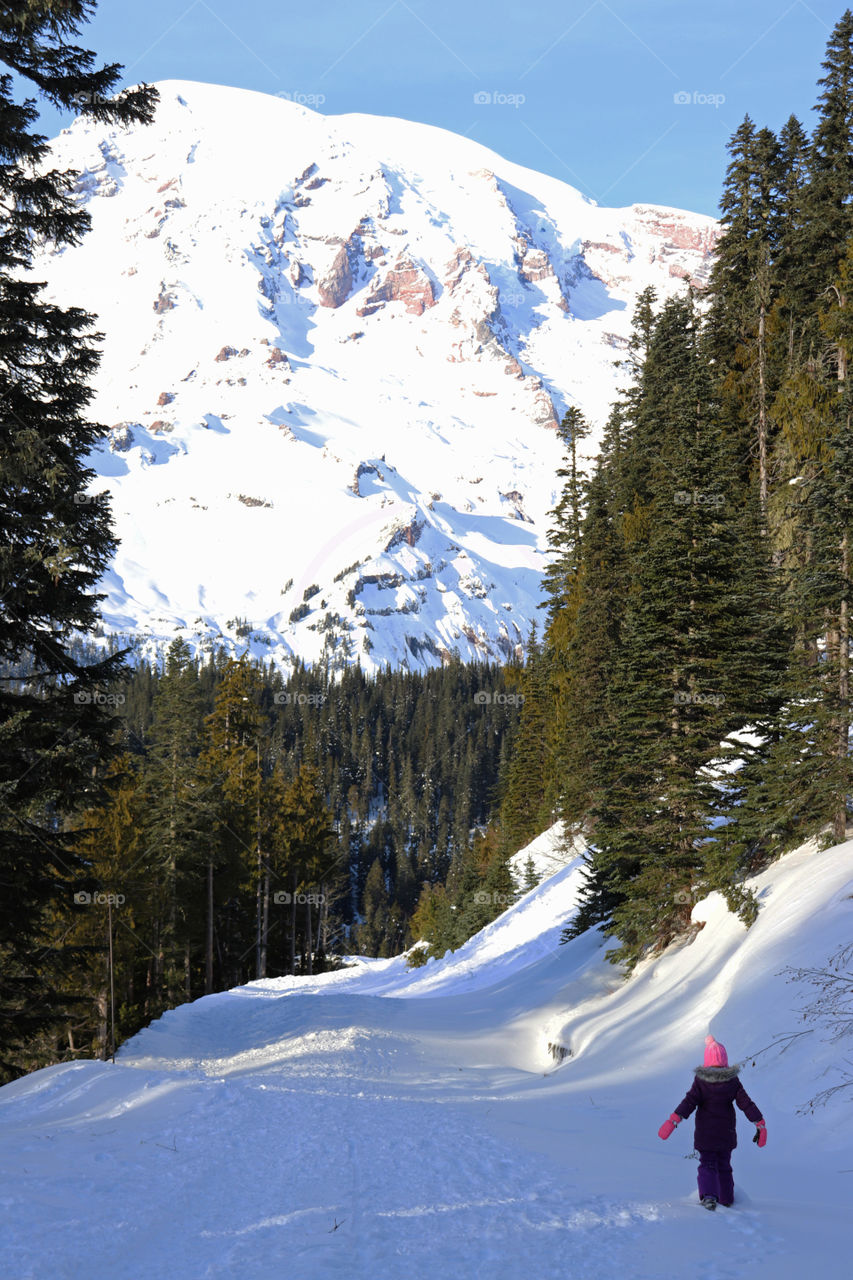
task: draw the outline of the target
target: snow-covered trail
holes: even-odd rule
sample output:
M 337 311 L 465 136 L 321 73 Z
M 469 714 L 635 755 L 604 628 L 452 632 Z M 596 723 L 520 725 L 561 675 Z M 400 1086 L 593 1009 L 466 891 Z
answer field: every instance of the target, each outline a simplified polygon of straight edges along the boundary
M 560 870 L 455 955 L 409 974 L 402 960 L 364 961 L 336 974 L 255 983 L 173 1010 L 123 1047 L 115 1065 L 86 1061 L 49 1068 L 0 1089 L 0 1274 L 4 1280 L 72 1280 L 95 1274 L 143 1280 L 328 1280 L 516 1280 L 551 1275 L 597 1280 L 670 1280 L 699 1271 L 710 1280 L 734 1278 L 848 1280 L 851 1128 L 846 1110 L 799 1117 L 795 1107 L 832 1068 L 825 1044 L 808 1038 L 744 1071 L 745 1084 L 768 1115 L 769 1147 L 759 1153 L 744 1122 L 735 1158 L 736 1208 L 709 1215 L 697 1205 L 690 1136 L 680 1131 L 664 1145 L 655 1130 L 686 1090 L 709 1018 L 736 1058 L 792 1028 L 794 991 L 778 974 L 778 948 L 817 960 L 850 928 L 853 843 L 824 854 L 796 854 L 764 874 L 762 925 L 748 932 L 706 902 L 707 925 L 696 938 L 620 985 L 594 934 L 563 947 L 553 945 L 578 884 L 575 862 Z M 570 1040 L 576 1055 L 557 1067 L 546 1051 L 549 1036 Z M 742 955 L 756 975 L 751 985 L 735 980 Z
M 288 1275 L 308 1280 L 479 1277 L 512 1280 L 531 1275 L 670 1277 L 669 1227 L 687 1220 L 708 1248 L 722 1232 L 736 1253 L 731 1266 L 716 1265 L 713 1276 L 741 1275 L 746 1262 L 756 1269 L 767 1251 L 748 1207 L 725 1223 L 707 1223 L 685 1199 L 692 1186 L 685 1168 L 684 1196 L 669 1201 L 645 1179 L 613 1177 L 589 1159 L 588 1143 L 613 1144 L 611 1158 L 621 1159 L 619 1132 L 626 1115 L 605 1096 L 542 1106 L 540 1077 L 509 1069 L 478 1068 L 438 1056 L 437 1002 L 386 1001 L 379 997 L 327 1000 L 293 994 L 285 999 L 297 1034 L 264 1062 L 262 1054 L 240 1051 L 231 1058 L 201 1056 L 172 1070 L 84 1063 L 52 1070 L 47 1087 L 15 1106 L 27 1123 L 6 1128 L 4 1145 L 19 1169 L 3 1196 L 7 1224 L 3 1276 L 75 1278 L 97 1271 L 124 1277 L 231 1277 L 246 1280 Z M 426 1040 L 417 1033 L 412 1005 L 430 1013 Z M 385 1024 L 396 1015 L 407 1028 L 395 1034 Z M 345 1002 L 356 1006 L 351 1026 L 342 1015 Z M 298 1034 L 309 1018 L 323 1029 Z

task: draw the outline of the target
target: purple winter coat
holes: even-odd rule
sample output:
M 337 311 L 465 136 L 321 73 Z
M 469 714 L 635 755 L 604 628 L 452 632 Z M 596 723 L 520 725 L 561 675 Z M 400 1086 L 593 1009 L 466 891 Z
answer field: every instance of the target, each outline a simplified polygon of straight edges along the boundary
M 694 1146 L 699 1151 L 726 1151 L 737 1146 L 735 1103 L 754 1124 L 763 1119 L 761 1112 L 746 1092 L 738 1077 L 738 1066 L 723 1067 L 696 1067 L 693 1084 L 674 1112 L 686 1120 L 696 1108 Z

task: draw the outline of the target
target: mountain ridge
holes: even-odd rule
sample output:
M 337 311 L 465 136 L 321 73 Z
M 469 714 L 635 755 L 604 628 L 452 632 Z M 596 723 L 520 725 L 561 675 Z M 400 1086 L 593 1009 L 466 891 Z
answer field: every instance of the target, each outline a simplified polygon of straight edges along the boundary
M 79 169 L 78 194 L 92 215 L 92 231 L 80 247 L 42 256 L 33 270 L 55 300 L 94 311 L 106 336 L 92 415 L 109 426 L 109 439 L 93 458 L 100 489 L 110 491 L 121 545 L 105 581 L 104 630 L 134 635 L 150 652 L 180 634 L 199 650 L 247 648 L 286 667 L 294 660 L 426 667 L 460 657 L 504 660 L 519 653 L 535 620 L 560 451 L 554 428 L 568 405 L 578 403 L 599 431 L 618 382 L 612 359 L 626 346 L 635 296 L 650 283 L 666 297 L 688 280 L 703 283 L 717 233 L 715 220 L 659 206 L 605 209 L 556 179 L 505 161 L 479 144 L 428 125 L 356 115 L 331 117 L 253 91 L 167 80 L 153 125 L 125 130 L 78 119 L 52 143 L 51 161 Z

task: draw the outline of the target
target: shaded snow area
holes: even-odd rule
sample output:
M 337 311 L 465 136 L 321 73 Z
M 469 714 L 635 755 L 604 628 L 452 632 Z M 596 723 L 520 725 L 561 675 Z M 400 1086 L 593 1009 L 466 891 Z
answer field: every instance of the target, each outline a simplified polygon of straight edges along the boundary
M 2 1089 L 2 1277 L 14 1280 L 110 1275 L 115 1280 L 262 1280 L 284 1276 L 299 1280 L 516 1280 L 554 1276 L 601 1280 L 671 1280 L 675 1277 L 843 1280 L 850 1275 L 851 1093 L 843 1092 L 811 1114 L 803 1104 L 842 1079 L 850 1048 L 801 1012 L 812 992 L 787 969 L 823 965 L 850 936 L 853 923 L 853 841 L 821 853 L 810 845 L 786 857 L 752 882 L 763 908 L 749 932 L 728 914 L 715 894 L 694 907 L 697 935 L 621 980 L 597 932 L 559 946 L 583 874 L 576 850 L 562 851 L 557 828 L 533 843 L 534 860 L 558 869 L 456 953 L 409 972 L 404 958 L 356 961 L 346 970 L 314 978 L 267 980 L 199 1000 L 167 1014 L 122 1047 L 115 1065 L 85 1060 L 45 1069 Z M 709 1214 L 697 1204 L 691 1120 L 663 1144 L 655 1131 L 687 1091 L 708 1030 L 725 1044 L 767 1121 L 769 1141 L 762 1152 L 751 1142 L 753 1128 L 739 1115 L 735 1207 Z M 549 1042 L 569 1051 L 559 1064 L 548 1050 Z

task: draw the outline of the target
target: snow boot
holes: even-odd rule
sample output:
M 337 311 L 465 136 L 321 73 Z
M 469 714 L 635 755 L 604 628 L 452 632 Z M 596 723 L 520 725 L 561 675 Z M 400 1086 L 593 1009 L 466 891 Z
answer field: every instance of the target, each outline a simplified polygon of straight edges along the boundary
M 718 1202 L 717 1197 L 713 1195 L 706 1195 L 701 1198 L 701 1203 L 707 1210 L 716 1210 Z

